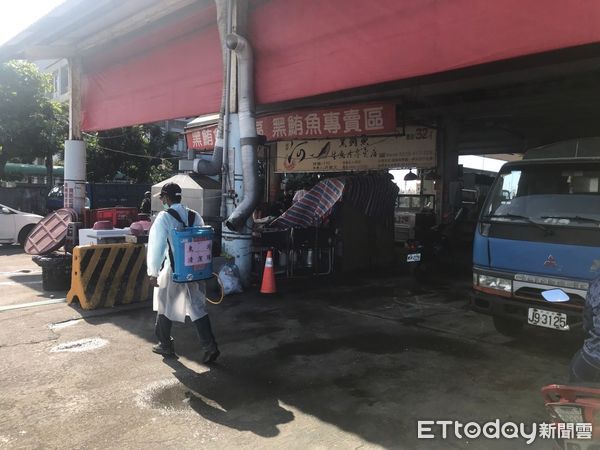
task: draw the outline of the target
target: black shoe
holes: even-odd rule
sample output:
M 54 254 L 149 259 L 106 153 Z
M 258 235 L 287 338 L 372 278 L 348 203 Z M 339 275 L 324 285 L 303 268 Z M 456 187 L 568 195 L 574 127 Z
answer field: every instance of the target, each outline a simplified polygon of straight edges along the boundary
M 170 346 L 166 347 L 159 343 L 159 344 L 153 346 L 152 349 L 153 352 L 162 355 L 166 357 L 169 357 L 176 356 L 174 349 L 174 346 L 171 344 Z
M 211 364 L 215 362 L 219 356 L 221 352 L 217 349 L 213 350 L 204 352 L 203 363 L 206 364 Z

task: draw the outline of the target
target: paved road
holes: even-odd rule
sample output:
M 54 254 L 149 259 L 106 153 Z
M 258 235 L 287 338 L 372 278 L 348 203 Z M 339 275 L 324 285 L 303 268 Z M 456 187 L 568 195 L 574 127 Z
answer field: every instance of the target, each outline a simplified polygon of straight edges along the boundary
M 469 278 L 422 286 L 403 276 L 386 275 L 339 280 L 299 280 L 279 286 L 283 292 L 275 297 L 262 297 L 253 293 L 227 297 L 222 305 L 209 307 L 223 356 L 211 370 L 199 363 L 201 354 L 192 326 L 182 324 L 173 328 L 179 359 L 165 360 L 151 353 L 154 317 L 150 305 L 85 312 L 62 303 L 39 305 L 0 311 L 0 448 L 234 448 L 397 448 L 408 449 L 485 448 L 550 448 L 549 441 L 537 441 L 528 447 L 523 440 L 446 439 L 417 440 L 417 420 L 507 421 L 531 423 L 547 420 L 539 390 L 543 385 L 565 380 L 569 359 L 580 343 L 580 336 L 533 330 L 517 341 L 501 337 L 494 331 L 489 318 L 468 311 L 466 304 Z M 64 292 L 49 293 L 41 290 L 41 271 L 17 247 L 0 249 L 0 307 L 64 298 Z
M 0 311 L 3 311 L 21 307 L 31 304 L 50 304 L 58 302 L 64 302 L 65 292 L 46 292 L 43 290 L 42 275 L 42 269 L 33 262 L 31 256 L 24 253 L 21 247 L 14 245 L 0 247 L 0 294 L 5 294 L 0 296 Z

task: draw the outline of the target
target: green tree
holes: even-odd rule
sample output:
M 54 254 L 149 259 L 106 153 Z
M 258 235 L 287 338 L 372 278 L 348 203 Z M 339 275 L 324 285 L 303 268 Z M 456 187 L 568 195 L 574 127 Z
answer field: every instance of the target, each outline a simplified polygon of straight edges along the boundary
M 68 128 L 68 124 L 66 107 L 50 100 L 47 96 L 51 91 L 51 76 L 40 72 L 34 64 L 22 61 L 9 61 L 0 65 L 0 178 L 4 177 L 4 168 L 6 163 L 10 161 L 25 163 L 31 163 L 36 158 L 45 156 L 48 162 L 48 156 L 54 154 L 62 148 Z
M 40 150 L 44 150 L 45 156 L 45 164 L 47 168 L 48 178 L 50 184 L 50 175 L 53 165 L 54 155 L 64 152 L 64 143 L 68 136 L 69 124 L 69 107 L 68 102 L 50 102 L 44 115 L 45 119 L 40 135 Z
M 169 132 L 165 133 L 160 127 L 153 125 L 143 125 L 102 131 L 91 134 L 86 134 L 87 160 L 87 179 L 92 182 L 103 182 L 112 181 L 118 173 L 124 174 L 127 179 L 140 183 L 153 183 L 161 180 L 171 175 L 175 170 L 175 157 L 171 154 L 170 149 L 177 141 L 177 134 Z

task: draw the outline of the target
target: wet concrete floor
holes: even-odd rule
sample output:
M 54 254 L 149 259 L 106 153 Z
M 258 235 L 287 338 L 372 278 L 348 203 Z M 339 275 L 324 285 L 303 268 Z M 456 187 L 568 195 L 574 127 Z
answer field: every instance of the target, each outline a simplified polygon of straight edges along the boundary
M 417 420 L 435 420 L 539 422 L 548 421 L 539 390 L 543 385 L 566 380 L 569 360 L 580 344 L 581 335 L 531 329 L 519 341 L 497 335 L 489 318 L 468 311 L 469 275 L 422 285 L 399 273 L 339 279 L 295 280 L 279 285 L 281 293 L 269 297 L 251 293 L 227 297 L 222 304 L 209 309 L 222 354 L 216 366 L 203 366 L 197 337 L 191 324 L 176 324 L 173 331 L 178 358 L 166 359 L 152 353 L 154 316 L 147 303 L 131 310 L 117 308 L 88 312 L 61 304 L 0 312 L 0 448 L 359 448 L 443 449 L 448 448 L 552 448 L 549 441 L 538 440 L 529 446 L 522 440 L 417 439 Z M 26 302 L 27 284 L 17 294 Z M 59 352 L 55 348 L 87 350 Z

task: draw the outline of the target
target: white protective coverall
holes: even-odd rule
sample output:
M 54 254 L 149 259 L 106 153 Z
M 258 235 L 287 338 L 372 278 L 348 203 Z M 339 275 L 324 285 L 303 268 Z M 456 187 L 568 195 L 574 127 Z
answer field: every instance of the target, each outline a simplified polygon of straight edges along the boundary
M 172 271 L 168 253 L 168 240 L 170 241 L 169 231 L 173 229 L 180 229 L 184 226 L 164 210 L 157 215 L 150 229 L 147 251 L 147 275 L 157 277 L 158 288 L 154 287 L 153 298 L 153 309 L 173 321 L 184 322 L 186 316 L 190 316 L 190 320 L 194 321 L 207 315 L 205 304 L 205 281 L 179 283 L 172 281 Z M 184 222 L 188 224 L 188 209 L 176 202 L 170 208 L 176 211 Z M 196 211 L 193 226 L 203 226 L 204 222 L 200 215 Z M 164 261 L 164 267 L 160 269 Z

